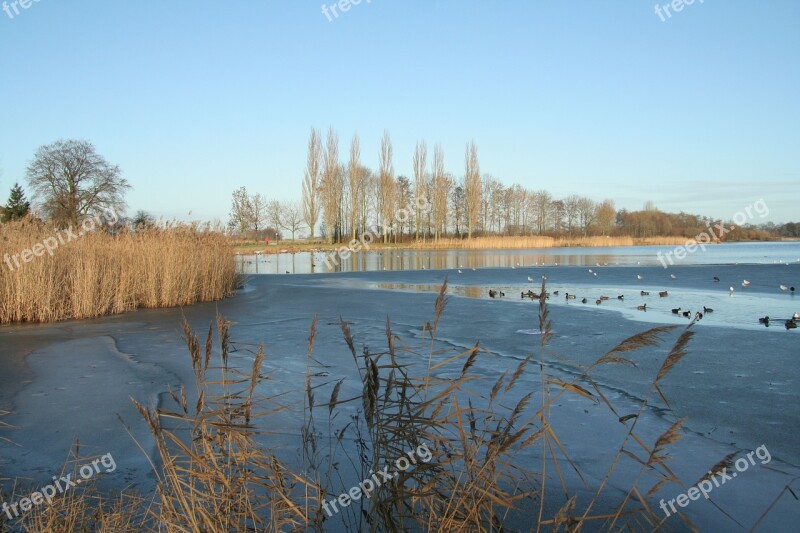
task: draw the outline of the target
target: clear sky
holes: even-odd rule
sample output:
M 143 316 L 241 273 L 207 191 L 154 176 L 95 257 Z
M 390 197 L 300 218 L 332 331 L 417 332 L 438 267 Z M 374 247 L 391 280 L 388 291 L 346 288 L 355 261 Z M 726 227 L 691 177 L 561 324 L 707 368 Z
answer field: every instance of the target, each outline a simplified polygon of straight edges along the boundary
M 120 166 L 134 188 L 127 197 L 130 210 L 144 209 L 156 215 L 227 220 L 232 189 L 242 186 L 280 200 L 299 199 L 309 129 L 335 127 L 341 139 L 340 153 L 345 158 L 352 133 L 360 134 L 363 162 L 375 169 L 382 130 L 391 132 L 397 173 L 410 175 L 415 141 L 442 142 L 448 172 L 462 175 L 465 143 L 476 141 L 482 170 L 504 181 L 565 196 L 574 193 L 615 200 L 618 208 L 638 209 L 650 199 L 662 210 L 698 213 L 727 219 L 761 197 L 769 204 L 771 221 L 800 220 L 800 7 L 797 0 L 698 0 L 661 19 L 652 0 L 555 1 L 365 0 L 329 21 L 317 0 L 212 2 L 204 0 L 130 1 L 39 0 L 12 16 L 0 10 L 0 196 L 5 199 L 14 181 L 24 182 L 25 167 L 38 147 L 61 138 L 88 139 L 107 160 Z

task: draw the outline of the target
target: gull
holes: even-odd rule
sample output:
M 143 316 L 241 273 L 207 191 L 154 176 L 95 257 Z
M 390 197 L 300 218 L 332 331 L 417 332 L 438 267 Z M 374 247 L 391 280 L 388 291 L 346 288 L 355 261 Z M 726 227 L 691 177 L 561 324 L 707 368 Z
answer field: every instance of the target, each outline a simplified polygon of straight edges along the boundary
M 476 271 L 476 267 L 475 269 L 473 266 L 472 271 Z
M 595 276 L 597 276 L 597 273 L 595 272 L 592 274 Z
M 547 277 L 544 275 L 542 275 L 542 279 L 545 280 L 547 280 Z
M 463 273 L 461 269 L 459 269 L 458 272 L 460 274 L 462 274 Z
M 743 288 L 744 287 L 747 287 L 750 283 L 750 281 L 745 279 L 744 279 L 742 283 Z
M 638 280 L 642 280 L 643 278 L 643 276 L 637 274 L 637 278 Z
M 527 278 L 529 282 L 533 282 L 534 281 L 529 275 Z
M 593 270 L 591 269 L 588 270 L 589 273 L 593 273 Z
M 734 287 L 731 286 L 729 289 L 731 296 L 734 292 Z
M 780 287 L 779 287 L 781 291 L 787 291 L 788 289 L 788 287 L 782 284 L 781 283 Z
M 672 274 L 670 275 L 671 279 L 675 279 L 677 278 L 676 275 Z

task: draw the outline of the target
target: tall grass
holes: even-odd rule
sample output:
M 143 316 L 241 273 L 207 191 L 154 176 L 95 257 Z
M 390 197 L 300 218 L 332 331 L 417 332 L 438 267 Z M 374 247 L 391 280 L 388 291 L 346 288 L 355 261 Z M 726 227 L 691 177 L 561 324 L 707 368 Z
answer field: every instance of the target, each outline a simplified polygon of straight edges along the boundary
M 16 265 L 12 257 L 57 236 L 57 230 L 35 221 L 27 220 L 0 225 L 0 255 L 8 254 L 10 265 L 0 256 L 0 324 L 15 322 L 48 322 L 66 319 L 90 318 L 145 308 L 170 307 L 220 299 L 231 294 L 236 286 L 235 265 L 226 237 L 198 226 L 175 226 L 164 229 L 151 229 L 132 232 L 127 230 L 114 235 L 99 231 L 90 232 L 69 241 L 62 233 L 64 244 L 60 244 L 51 257 L 47 252 L 25 263 L 18 257 Z
M 693 323 L 681 330 L 634 413 L 619 413 L 591 375 L 604 365 L 636 366 L 630 354 L 660 345 L 677 326 L 658 326 L 627 338 L 566 381 L 550 371 L 549 362 L 561 358 L 550 350 L 552 328 L 545 297 L 539 300 L 540 343 L 527 356 L 490 383 L 474 369 L 483 352 L 479 344 L 461 352 L 440 348 L 436 334 L 447 305 L 446 282 L 439 292 L 432 318 L 421 326 L 421 339 L 407 346 L 394 332 L 388 318 L 385 326 L 386 349 L 377 353 L 365 346 L 361 349 L 347 322 L 340 320 L 343 340 L 360 377 L 360 393 L 341 397 L 344 378 L 329 378 L 329 369 L 312 356 L 317 335 L 315 318 L 309 330 L 299 464 L 293 466 L 279 459 L 280 452 L 265 445 L 270 418 L 284 410 L 266 394 L 269 376 L 263 374 L 264 346 L 252 351 L 253 363 L 248 369 L 231 369 L 228 354 L 242 347 L 231 341 L 230 323 L 218 316 L 215 350 L 212 323 L 203 343 L 184 321 L 184 334 L 195 376 L 194 390 L 168 391 L 175 407 L 137 406 L 156 440 L 158 489 L 151 498 L 88 503 L 85 499 L 34 509 L 13 526 L 24 531 L 329 531 L 466 531 L 553 530 L 653 531 L 667 529 L 663 515 L 650 507 L 652 496 L 669 483 L 687 488 L 668 466 L 670 446 L 681 438 L 684 419 L 678 419 L 654 441 L 637 433 L 638 420 L 652 403 L 670 409 L 661 387 L 672 369 L 687 356 Z M 570 457 L 572 439 L 592 438 L 577 431 L 576 421 L 569 420 L 569 439 L 558 433 L 554 408 L 568 396 L 607 409 L 612 424 L 622 426 L 619 447 L 606 450 L 612 457 L 600 479 L 583 475 L 580 464 Z M 323 505 L 424 443 L 430 451 L 430 460 L 415 465 L 331 517 Z M 623 463 L 633 479 L 626 488 L 612 474 Z M 725 459 L 703 470 L 720 471 L 726 463 Z M 678 514 L 688 528 L 697 530 L 685 515 Z M 583 483 L 569 482 L 567 470 Z M 524 386 L 538 380 L 538 391 Z

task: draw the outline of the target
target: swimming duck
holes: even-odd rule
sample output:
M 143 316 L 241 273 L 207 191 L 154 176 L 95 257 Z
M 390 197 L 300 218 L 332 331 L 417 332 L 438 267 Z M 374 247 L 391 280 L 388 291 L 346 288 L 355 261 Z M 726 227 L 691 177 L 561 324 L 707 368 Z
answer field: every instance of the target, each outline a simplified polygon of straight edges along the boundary
M 645 304 L 638 306 L 637 305 L 637 310 L 646 311 L 647 304 L 645 302 Z

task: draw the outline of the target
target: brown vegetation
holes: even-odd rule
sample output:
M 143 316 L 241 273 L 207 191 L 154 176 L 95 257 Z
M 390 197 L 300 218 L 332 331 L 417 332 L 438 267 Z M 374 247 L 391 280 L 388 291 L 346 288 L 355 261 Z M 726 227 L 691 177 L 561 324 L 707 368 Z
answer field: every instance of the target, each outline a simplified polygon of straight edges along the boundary
M 125 312 L 141 308 L 171 307 L 221 299 L 233 293 L 238 278 L 229 243 L 223 235 L 194 226 L 176 226 L 165 229 L 148 229 L 137 231 L 122 231 L 114 235 L 98 230 L 70 239 L 62 231 L 36 221 L 24 220 L 0 225 L 0 240 L 4 254 L 8 254 L 0 264 L 0 324 L 14 322 L 48 322 L 66 319 L 81 319 Z M 52 256 L 45 252 L 25 263 L 19 256 L 16 266 L 13 256 L 42 245 L 47 238 L 56 243 L 60 231 L 64 244 L 59 243 Z

